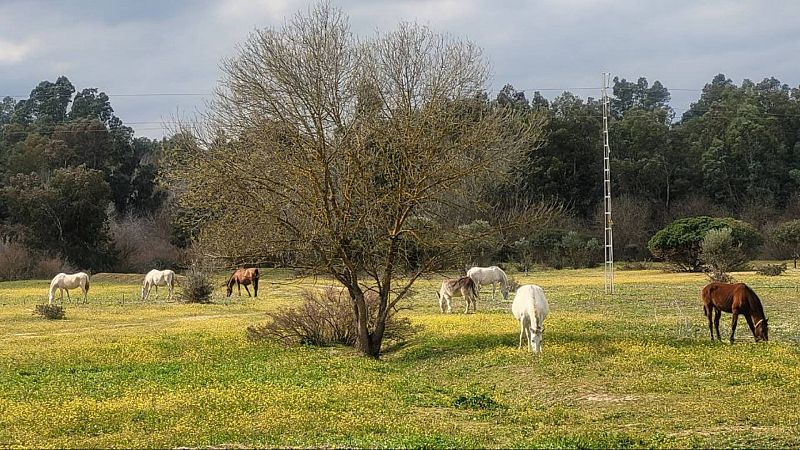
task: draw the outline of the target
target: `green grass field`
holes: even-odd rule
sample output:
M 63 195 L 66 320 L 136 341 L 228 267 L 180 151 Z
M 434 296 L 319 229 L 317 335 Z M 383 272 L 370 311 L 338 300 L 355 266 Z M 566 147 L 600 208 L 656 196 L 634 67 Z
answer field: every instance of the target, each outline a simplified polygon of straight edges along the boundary
M 751 285 L 760 296 L 770 321 L 770 343 L 755 344 L 744 321 L 740 321 L 736 344 L 710 343 L 699 295 L 705 276 L 651 271 L 617 271 L 617 296 L 603 296 L 602 269 L 536 272 L 515 279 L 544 286 L 552 311 L 545 324 L 543 355 L 536 356 L 517 350 L 518 328 L 510 313 L 510 302 L 490 302 L 485 288 L 476 314 L 440 315 L 434 292 L 440 278 L 419 282 L 403 313 L 423 329 L 405 346 L 377 361 L 359 357 L 350 348 L 287 348 L 245 340 L 245 327 L 264 321 L 264 311 L 298 302 L 300 289 L 316 284 L 312 279 L 293 279 L 284 273 L 264 271 L 259 299 L 223 301 L 221 287 L 212 305 L 186 305 L 159 300 L 145 304 L 137 301 L 140 276 L 98 274 L 93 277 L 88 306 L 66 306 L 66 320 L 48 321 L 32 314 L 34 305 L 46 301 L 48 281 L 0 282 L 0 447 L 353 447 L 688 447 L 800 447 L 800 269 L 774 278 L 739 272 L 734 277 Z M 725 315 L 720 326 L 723 334 L 729 330 L 731 316 Z M 454 312 L 464 307 L 457 298 Z

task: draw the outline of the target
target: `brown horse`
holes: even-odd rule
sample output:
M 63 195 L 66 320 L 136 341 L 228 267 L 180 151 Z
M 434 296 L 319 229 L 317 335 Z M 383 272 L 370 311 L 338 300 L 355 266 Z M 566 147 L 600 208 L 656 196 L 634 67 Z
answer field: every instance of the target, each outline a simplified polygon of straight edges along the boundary
M 254 291 L 254 297 L 257 297 L 259 277 L 259 270 L 256 268 L 249 268 L 247 269 L 238 269 L 234 271 L 226 283 L 227 285 L 227 297 L 231 297 L 234 284 L 236 284 L 238 289 L 238 295 L 241 296 L 241 287 L 243 284 L 249 297 L 251 296 L 248 287 L 252 283 Z
M 761 302 L 753 290 L 743 283 L 731 284 L 712 282 L 703 288 L 702 297 L 704 304 L 704 312 L 707 317 L 712 341 L 714 340 L 714 330 L 712 326 L 712 313 L 714 317 L 713 325 L 716 330 L 717 339 L 721 340 L 719 329 L 719 322 L 722 311 L 732 314 L 732 320 L 730 342 L 733 343 L 739 313 L 743 314 L 756 341 L 768 341 L 768 321 L 765 316 Z

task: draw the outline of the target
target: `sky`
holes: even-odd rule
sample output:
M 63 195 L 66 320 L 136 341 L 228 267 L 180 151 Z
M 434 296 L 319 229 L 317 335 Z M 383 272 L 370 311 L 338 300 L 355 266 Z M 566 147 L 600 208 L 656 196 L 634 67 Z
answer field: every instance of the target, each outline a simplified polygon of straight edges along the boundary
M 698 97 L 703 86 L 721 72 L 738 84 L 746 78 L 757 82 L 772 75 L 792 87 L 800 86 L 800 25 L 800 1 L 668 0 L 331 0 L 349 15 L 353 32 L 363 38 L 394 29 L 400 21 L 413 21 L 480 45 L 493 66 L 489 88 L 495 93 L 507 83 L 531 96 L 538 89 L 549 99 L 566 89 L 582 97 L 599 97 L 602 71 L 632 81 L 644 76 L 651 83 L 659 79 L 672 93 L 671 105 L 679 116 Z M 109 94 L 115 113 L 141 136 L 162 137 L 171 118 L 202 111 L 219 77 L 219 61 L 236 54 L 236 47 L 256 28 L 280 27 L 286 18 L 309 7 L 307 0 L 0 0 L 0 96 L 26 96 L 37 83 L 66 75 L 78 90 L 92 86 Z

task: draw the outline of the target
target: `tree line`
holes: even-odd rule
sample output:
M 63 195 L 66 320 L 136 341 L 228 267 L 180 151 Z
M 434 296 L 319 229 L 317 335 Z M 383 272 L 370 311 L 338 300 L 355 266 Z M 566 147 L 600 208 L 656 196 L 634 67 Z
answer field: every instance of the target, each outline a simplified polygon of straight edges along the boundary
M 769 77 L 757 83 L 747 80 L 738 85 L 720 73 L 704 86 L 698 100 L 679 116 L 670 105 L 670 90 L 659 81 L 614 79 L 610 126 L 613 203 L 616 252 L 620 259 L 632 260 L 653 258 L 646 243 L 658 230 L 677 218 L 700 215 L 737 218 L 752 224 L 768 238 L 761 255 L 772 258 L 793 256 L 770 238 L 781 223 L 797 218 L 800 210 L 800 91 Z M 113 232 L 125 218 L 157 216 L 171 193 L 157 181 L 163 153 L 178 140 L 177 135 L 160 141 L 139 137 L 115 115 L 108 96 L 92 87 L 78 91 L 63 75 L 54 82 L 43 81 L 24 99 L 4 98 L 0 104 L 0 181 L 0 234 L 6 246 L 16 241 L 37 254 L 57 255 L 79 268 L 113 269 L 125 255 L 124 243 L 115 246 Z M 599 257 L 602 162 L 602 106 L 598 100 L 565 92 L 548 101 L 537 91 L 530 96 L 508 84 L 494 97 L 482 93 L 473 103 L 483 108 L 513 110 L 518 118 L 540 126 L 543 137 L 524 151 L 499 182 L 481 194 L 498 218 L 522 203 L 549 202 L 558 206 L 558 214 L 535 229 L 522 233 L 492 232 L 492 219 L 463 217 L 465 227 L 485 237 L 463 257 L 471 262 L 516 261 L 526 268 L 536 262 L 559 267 L 589 265 Z M 168 219 L 171 224 L 160 234 L 183 247 L 199 235 L 203 220 L 190 220 L 202 215 L 200 211 L 177 207 Z M 178 264 L 175 257 L 162 264 Z
M 135 131 L 116 116 L 107 95 L 95 88 L 76 89 L 66 76 L 61 76 L 55 82 L 43 81 L 33 88 L 29 97 L 18 101 L 6 96 L 0 103 L 0 230 L 4 253 L 4 267 L 15 266 L 17 271 L 28 268 L 37 260 L 55 262 L 49 266 L 69 266 L 96 270 L 123 269 L 119 263 L 125 259 L 125 244 L 114 239 L 127 220 L 152 216 L 158 213 L 169 194 L 156 181 L 163 142 L 135 136 Z

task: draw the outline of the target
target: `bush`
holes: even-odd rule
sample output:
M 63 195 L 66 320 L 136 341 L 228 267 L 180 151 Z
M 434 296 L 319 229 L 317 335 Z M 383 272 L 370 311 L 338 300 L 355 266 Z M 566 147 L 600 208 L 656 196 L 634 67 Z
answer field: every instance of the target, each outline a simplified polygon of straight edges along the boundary
M 707 265 L 710 270 L 717 278 L 721 278 L 722 274 L 743 269 L 749 260 L 741 249 L 742 244 L 734 241 L 731 228 L 723 228 L 721 229 L 712 229 L 707 232 L 701 244 L 701 260 Z
M 266 314 L 272 321 L 263 325 L 252 325 L 247 328 L 247 336 L 250 341 L 271 340 L 287 346 L 300 344 L 319 346 L 340 345 L 357 346 L 357 335 L 351 301 L 346 291 L 339 289 L 327 288 L 322 291 L 305 290 L 302 294 L 303 302 L 300 306 L 287 308 Z M 407 318 L 398 318 L 392 313 L 385 323 L 384 346 L 399 345 L 417 330 Z M 366 292 L 365 301 L 372 316 L 368 326 L 373 329 L 377 314 L 379 298 L 375 292 Z
M 574 268 L 593 267 L 599 260 L 603 248 L 598 239 L 579 235 L 576 231 L 571 231 L 562 237 L 561 246 L 566 263 L 570 266 Z
M 63 319 L 65 315 L 64 310 L 61 306 L 57 305 L 49 304 L 40 304 L 35 307 L 34 313 L 42 316 L 47 319 L 52 320 L 56 320 Z
M 513 256 L 515 260 L 519 262 L 522 269 L 526 271 L 536 263 L 550 266 L 559 269 L 566 266 L 575 268 L 592 267 L 602 260 L 602 245 L 599 240 L 574 231 L 555 229 L 547 229 L 527 237 L 523 237 L 512 244 Z
M 757 269 L 756 272 L 761 275 L 768 276 L 778 276 L 784 273 L 787 269 L 787 263 L 783 263 L 781 264 L 768 264 Z
M 186 273 L 182 286 L 182 290 L 180 294 L 180 299 L 185 303 L 210 303 L 214 287 L 210 280 L 210 277 L 204 272 L 193 266 Z
M 127 217 L 123 219 L 112 221 L 110 228 L 113 245 L 117 253 L 117 261 L 115 269 L 121 272 L 129 272 L 144 273 L 154 268 L 161 269 L 172 268 L 176 266 L 180 258 L 180 250 L 170 242 L 171 234 L 170 225 L 166 218 L 159 216 L 154 217 Z
M 49 278 L 60 272 L 70 272 L 75 270 L 65 261 L 61 257 L 43 256 L 37 252 L 31 250 L 20 242 L 10 242 L 0 243 L 0 281 L 5 281 L 22 279 Z
M 748 258 L 753 256 L 756 250 L 763 242 L 763 238 L 754 227 L 744 222 L 731 218 L 715 218 L 704 216 L 698 216 L 676 220 L 657 232 L 648 243 L 648 247 L 653 255 L 671 264 L 678 270 L 685 271 L 699 272 L 703 267 L 703 262 L 701 258 L 702 243 L 708 231 L 714 229 L 730 228 L 733 241 Z
M 0 243 L 0 281 L 4 281 L 20 279 L 28 277 L 31 268 L 32 260 L 31 252 L 23 245 L 17 242 L 9 242 L 7 243 Z

